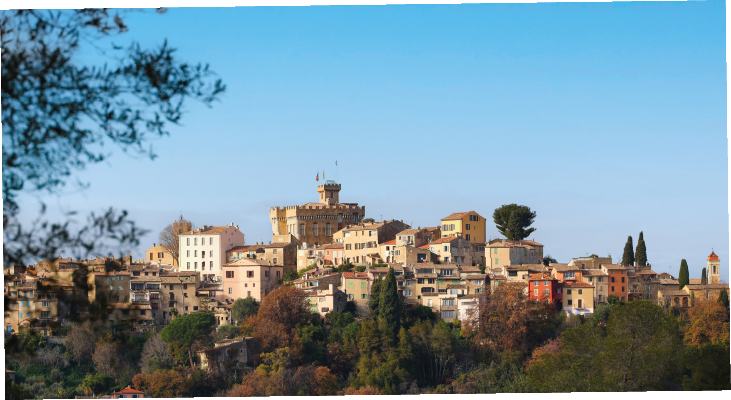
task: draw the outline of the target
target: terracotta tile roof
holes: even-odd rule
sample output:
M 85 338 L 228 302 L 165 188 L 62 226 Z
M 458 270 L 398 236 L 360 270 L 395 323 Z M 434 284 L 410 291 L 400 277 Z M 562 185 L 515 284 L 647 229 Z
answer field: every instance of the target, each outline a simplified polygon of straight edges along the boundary
M 398 235 L 411 235 L 416 233 L 420 231 L 417 229 L 407 229 L 395 234 Z
M 588 269 L 590 270 L 582 270 L 582 275 L 585 276 L 608 276 L 608 274 L 607 273 L 600 270 Z
M 469 211 L 471 212 L 459 212 L 451 214 L 450 215 L 446 217 L 441 219 L 442 221 L 451 220 L 457 220 L 463 218 L 463 217 L 473 211 Z
M 251 245 L 246 245 L 242 246 L 237 246 L 232 248 L 228 250 L 227 251 L 227 252 L 234 251 L 243 251 L 248 249 L 253 246 Z
M 574 271 L 581 271 L 581 270 L 579 266 L 570 266 L 566 264 L 551 263 L 547 268 L 550 269 L 554 269 L 559 272 Z
M 707 260 L 709 261 L 714 260 L 719 260 L 718 256 L 716 255 L 714 251 L 712 251 L 712 253 L 708 256 Z
M 435 244 L 450 243 L 453 241 L 458 239 L 458 237 L 454 236 L 446 236 L 448 237 L 444 237 L 436 239 L 429 243 L 430 244 Z
M 467 289 L 467 285 L 463 284 L 447 284 L 447 289 Z
M 343 231 L 350 232 L 350 231 L 371 230 L 376 230 L 385 224 L 385 222 L 377 222 L 366 225 L 356 225 L 345 228 Z
M 363 272 L 359 272 L 355 271 L 357 272 L 344 272 L 343 275 L 344 278 L 359 279 L 367 279 L 368 277 L 367 273 Z
M 565 281 L 560 284 L 564 286 L 565 287 L 569 287 L 588 288 L 593 288 L 594 286 L 588 283 L 582 282 Z
M 283 248 L 288 246 L 292 246 L 295 244 L 288 242 L 277 242 L 266 245 L 263 245 L 264 248 Z
M 601 266 L 607 269 L 615 269 L 626 270 L 630 268 L 617 264 L 601 264 Z
M 705 285 L 699 284 L 689 284 L 685 286 L 691 290 L 696 290 L 717 289 L 729 289 L 729 284 L 727 283 L 718 283 L 712 284 L 714 283 L 710 283 Z
M 430 232 L 437 230 L 439 230 L 442 228 L 438 227 L 426 227 L 422 229 L 425 229 Z
M 420 245 L 419 249 L 429 249 L 429 244 L 426 244 L 421 246 Z
M 469 274 L 463 279 L 470 280 L 476 280 L 485 279 L 487 276 L 487 274 Z
M 458 296 L 459 299 L 469 299 L 478 298 L 482 295 L 478 293 L 479 294 L 470 294 Z
M 343 249 L 344 247 L 343 243 L 336 242 L 327 245 L 322 248 L 324 249 Z
M 463 267 L 459 267 L 460 272 L 465 272 L 476 271 L 481 272 L 480 268 L 479 267 L 471 266 L 461 266 Z
M 393 239 L 385 241 L 381 243 L 379 244 L 381 245 L 395 245 L 396 243 L 396 239 Z
M 679 285 L 679 284 L 678 280 L 672 279 L 660 279 L 659 282 L 660 285 Z
M 702 281 L 700 278 L 693 278 L 689 279 L 689 284 L 700 285 Z
M 232 226 L 211 226 L 204 230 L 204 228 L 200 228 L 192 231 L 184 232 L 186 233 L 181 233 L 181 235 L 200 235 L 204 234 L 206 235 L 221 234 L 228 228 Z
M 689 296 L 690 294 L 684 290 L 680 290 L 676 288 L 677 289 L 662 289 L 658 290 L 659 293 L 663 295 L 663 297 L 674 296 Z
M 646 275 L 655 274 L 657 273 L 651 270 L 646 270 L 638 272 L 638 274 L 642 275 Z
M 179 277 L 162 276 L 164 277 L 161 277 L 161 283 L 166 284 L 181 284 L 179 283 L 188 284 L 195 284 L 195 280 L 183 280 L 182 283 Z
M 529 278 L 529 280 L 553 280 L 556 279 L 547 274 L 531 274 Z
M 113 392 L 113 394 L 144 394 L 144 392 L 138 391 L 133 389 L 129 386 L 127 386 L 127 387 L 117 392 Z

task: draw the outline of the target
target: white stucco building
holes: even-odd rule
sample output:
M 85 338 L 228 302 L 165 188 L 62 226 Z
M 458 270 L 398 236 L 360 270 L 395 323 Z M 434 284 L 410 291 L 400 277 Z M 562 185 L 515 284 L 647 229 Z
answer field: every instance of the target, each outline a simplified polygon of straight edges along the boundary
M 232 223 L 228 226 L 204 226 L 200 228 L 180 235 L 180 260 L 179 271 L 201 271 L 202 281 L 207 276 L 214 275 L 218 277 L 222 277 L 222 266 L 227 262 L 226 257 L 226 251 L 234 247 L 245 245 L 245 235 Z

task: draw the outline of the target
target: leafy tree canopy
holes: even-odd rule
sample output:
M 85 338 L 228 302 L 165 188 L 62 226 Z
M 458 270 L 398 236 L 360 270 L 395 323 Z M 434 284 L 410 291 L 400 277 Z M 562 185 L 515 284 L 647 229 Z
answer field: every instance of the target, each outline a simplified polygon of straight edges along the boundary
M 237 299 L 234 303 L 231 309 L 231 314 L 234 321 L 237 322 L 241 321 L 246 318 L 257 314 L 260 304 L 254 299 L 249 295 L 246 299 Z
M 493 218 L 499 232 L 509 240 L 523 240 L 536 230 L 535 228 L 529 228 L 533 223 L 537 213 L 531 211 L 529 207 L 515 204 L 508 205 L 504 205 L 496 209 L 493 214 Z

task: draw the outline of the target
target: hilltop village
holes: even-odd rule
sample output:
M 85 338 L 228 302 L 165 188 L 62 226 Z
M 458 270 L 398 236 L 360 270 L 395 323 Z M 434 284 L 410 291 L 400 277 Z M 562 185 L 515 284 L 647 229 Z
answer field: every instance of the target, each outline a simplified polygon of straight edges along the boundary
M 730 285 L 721 282 L 719 259 L 713 251 L 707 258 L 707 275 L 681 285 L 679 279 L 666 272 L 657 273 L 647 262 L 622 265 L 607 257 L 595 256 L 573 258 L 564 264 L 547 257 L 544 245 L 534 240 L 486 239 L 486 217 L 475 211 L 449 213 L 432 227 L 410 226 L 399 220 L 376 221 L 366 218 L 365 206 L 340 202 L 341 185 L 330 180 L 317 187 L 318 201 L 297 206 L 271 207 L 269 216 L 273 231 L 271 241 L 249 244 L 238 225 L 212 226 L 204 225 L 196 229 L 182 217 L 173 223 L 177 247 L 153 243 L 141 260 L 128 257 L 85 260 L 66 258 L 47 259 L 30 266 L 5 266 L 5 336 L 34 331 L 49 339 L 63 340 L 73 322 L 92 318 L 116 329 L 126 329 L 136 335 L 154 334 L 184 315 L 205 314 L 214 316 L 214 332 L 221 327 L 242 326 L 233 310 L 237 300 L 246 299 L 260 305 L 272 293 L 283 287 L 295 288 L 305 295 L 308 310 L 332 329 L 334 316 L 348 311 L 358 320 L 367 320 L 375 285 L 392 273 L 403 310 L 428 310 L 433 320 L 454 328 L 477 323 L 481 297 L 503 286 L 517 287 L 526 300 L 547 305 L 554 313 L 590 319 L 601 305 L 647 300 L 666 310 L 686 310 L 698 299 L 716 300 Z M 243 333 L 218 338 L 212 347 L 219 353 L 203 348 L 188 354 L 191 368 L 206 371 L 225 360 L 232 349 L 238 351 L 237 365 L 250 370 L 261 363 L 262 343 Z M 130 386 L 106 396 L 131 397 L 146 395 Z

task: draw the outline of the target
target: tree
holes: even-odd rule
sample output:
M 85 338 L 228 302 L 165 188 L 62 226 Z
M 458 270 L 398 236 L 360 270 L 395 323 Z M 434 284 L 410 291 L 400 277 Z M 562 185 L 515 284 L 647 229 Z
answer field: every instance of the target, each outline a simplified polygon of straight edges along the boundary
M 685 286 L 689 284 L 689 272 L 688 265 L 685 259 L 682 259 L 678 277 L 679 289 L 682 290 Z
M 97 343 L 92 359 L 94 362 L 96 371 L 97 371 L 103 374 L 116 377 L 120 367 L 120 358 L 118 354 L 116 343 L 109 341 L 101 341 Z
M 182 214 L 179 220 L 172 223 L 165 227 L 159 234 L 160 243 L 163 247 L 165 252 L 171 256 L 175 266 L 179 266 L 179 261 L 180 241 L 179 236 L 184 233 L 191 231 L 193 227 L 192 223 L 188 220 L 184 220 Z
M 717 301 L 702 299 L 697 299 L 688 311 L 688 323 L 685 327 L 685 342 L 690 345 L 700 347 L 707 343 L 722 343 L 728 339 L 730 334 L 729 329 L 729 316 L 726 308 Z
M 188 397 L 190 382 L 186 377 L 184 373 L 173 370 L 158 370 L 151 374 L 139 374 L 134 376 L 132 380 L 134 387 L 138 390 L 143 391 L 149 396 L 160 398 Z
M 543 260 L 543 264 L 548 267 L 550 263 L 557 263 L 557 260 L 554 258 L 549 255 L 551 254 L 544 256 Z
M 366 218 L 361 221 L 366 224 L 370 223 L 374 223 L 376 221 L 372 218 Z
M 69 333 L 66 338 L 65 345 L 72 359 L 80 363 L 91 361 L 96 348 L 96 342 L 102 337 L 102 327 L 92 324 L 88 321 L 83 323 L 74 323 Z
M 635 259 L 633 248 L 633 241 L 631 236 L 629 236 L 624 248 L 623 257 L 621 262 L 623 266 L 630 266 L 634 265 Z
M 714 390 L 731 390 L 731 383 L 729 377 L 731 370 L 728 341 L 724 344 L 715 344 L 707 343 L 701 347 L 689 346 L 684 355 L 684 363 L 690 371 L 690 376 L 684 376 L 682 384 L 684 390 L 691 391 Z
M 487 290 L 480 295 L 476 306 L 469 310 L 467 319 L 463 324 L 463 331 L 465 336 L 470 338 L 474 347 L 478 350 L 487 350 L 492 352 L 509 351 L 519 351 L 526 355 L 536 346 L 544 342 L 553 327 L 551 321 L 555 311 L 553 305 L 545 302 L 532 302 L 524 292 L 524 285 L 516 283 L 502 284 L 491 290 Z
M 708 284 L 707 275 L 707 271 L 705 267 L 702 270 L 701 279 L 701 283 L 702 285 L 706 285 Z
M 290 346 L 294 352 L 299 351 L 293 342 L 296 337 L 295 329 L 298 324 L 307 324 L 312 316 L 306 294 L 302 290 L 289 286 L 280 286 L 265 297 L 261 303 L 256 316 L 246 320 L 248 325 L 252 327 L 253 335 L 258 340 L 263 352 L 271 352 L 275 349 Z
M 245 299 L 237 299 L 234 303 L 231 309 L 231 313 L 233 321 L 237 323 L 248 317 L 252 316 L 257 314 L 259 307 L 259 302 L 258 302 L 250 296 Z
M 195 313 L 191 314 L 185 314 L 174 319 L 161 331 L 161 338 L 164 342 L 169 344 L 175 342 L 187 348 L 191 368 L 194 368 L 192 358 L 191 347 L 196 340 L 200 339 L 209 334 L 215 325 L 216 319 L 214 315 L 209 313 Z
M 125 47 L 116 46 L 98 51 L 115 65 L 93 66 L 80 63 L 79 51 L 87 48 L 84 44 L 128 31 L 123 19 L 103 9 L 53 10 L 5 10 L 0 21 L 0 32 L 2 52 L 3 198 L 4 265 L 27 265 L 29 259 L 54 259 L 62 249 L 69 249 L 77 259 L 116 251 L 123 255 L 139 244 L 139 237 L 146 232 L 127 219 L 127 212 L 110 209 L 101 214 L 91 213 L 80 230 L 70 228 L 72 212 L 65 214 L 66 221 L 52 222 L 45 219 L 46 205 L 41 203 L 39 217 L 29 226 L 20 222 L 18 196 L 24 193 L 59 193 L 74 172 L 103 161 L 108 150 L 102 146 L 111 142 L 128 152 L 154 157 L 151 147 L 147 148 L 148 137 L 168 135 L 167 125 L 180 122 L 186 99 L 197 99 L 210 106 L 226 88 L 219 80 L 211 81 L 212 73 L 207 66 L 182 63 L 175 57 L 175 50 L 165 42 L 155 50 L 144 50 L 135 42 Z
M 536 230 L 535 228 L 529 228 L 533 223 L 537 213 L 531 211 L 529 207 L 515 204 L 508 205 L 504 205 L 496 209 L 493 214 L 493 218 L 499 232 L 509 240 L 523 240 Z M 514 215 L 513 225 L 510 224 L 510 220 Z
M 729 306 L 729 300 L 728 291 L 724 288 L 720 293 L 718 298 L 718 302 L 728 309 Z
M 402 305 L 393 268 L 390 268 L 384 280 L 380 285 L 380 300 L 378 304 L 379 309 L 377 313 L 378 317 L 384 319 L 389 327 L 393 330 L 394 334 L 399 331 L 401 323 L 401 319 L 403 312 Z
M 20 385 L 15 383 L 10 377 L 10 375 L 6 372 L 5 380 L 6 384 L 5 391 L 5 398 L 8 400 L 23 400 L 35 398 L 34 394 Z
M 82 381 L 81 386 L 84 390 L 90 394 L 97 395 L 104 394 L 108 393 L 111 388 L 115 382 L 114 377 L 102 373 L 98 373 L 93 375 L 90 374 Z
M 155 370 L 169 365 L 171 368 L 174 361 L 168 354 L 168 349 L 169 345 L 162 340 L 159 334 L 155 334 L 147 340 L 143 346 L 140 359 L 140 365 L 142 373 L 146 374 L 154 372 Z
M 635 253 L 635 259 L 638 266 L 643 266 L 643 267 L 647 265 L 647 256 L 645 243 L 642 230 L 639 235 L 639 236 Z
M 284 273 L 283 278 L 284 281 L 292 281 L 297 279 L 300 277 L 296 270 L 291 269 L 287 269 Z
M 374 319 L 378 319 L 380 309 L 381 293 L 381 289 L 383 282 L 383 280 L 379 278 L 376 278 L 371 286 L 369 298 L 368 307 L 370 311 L 370 317 Z

